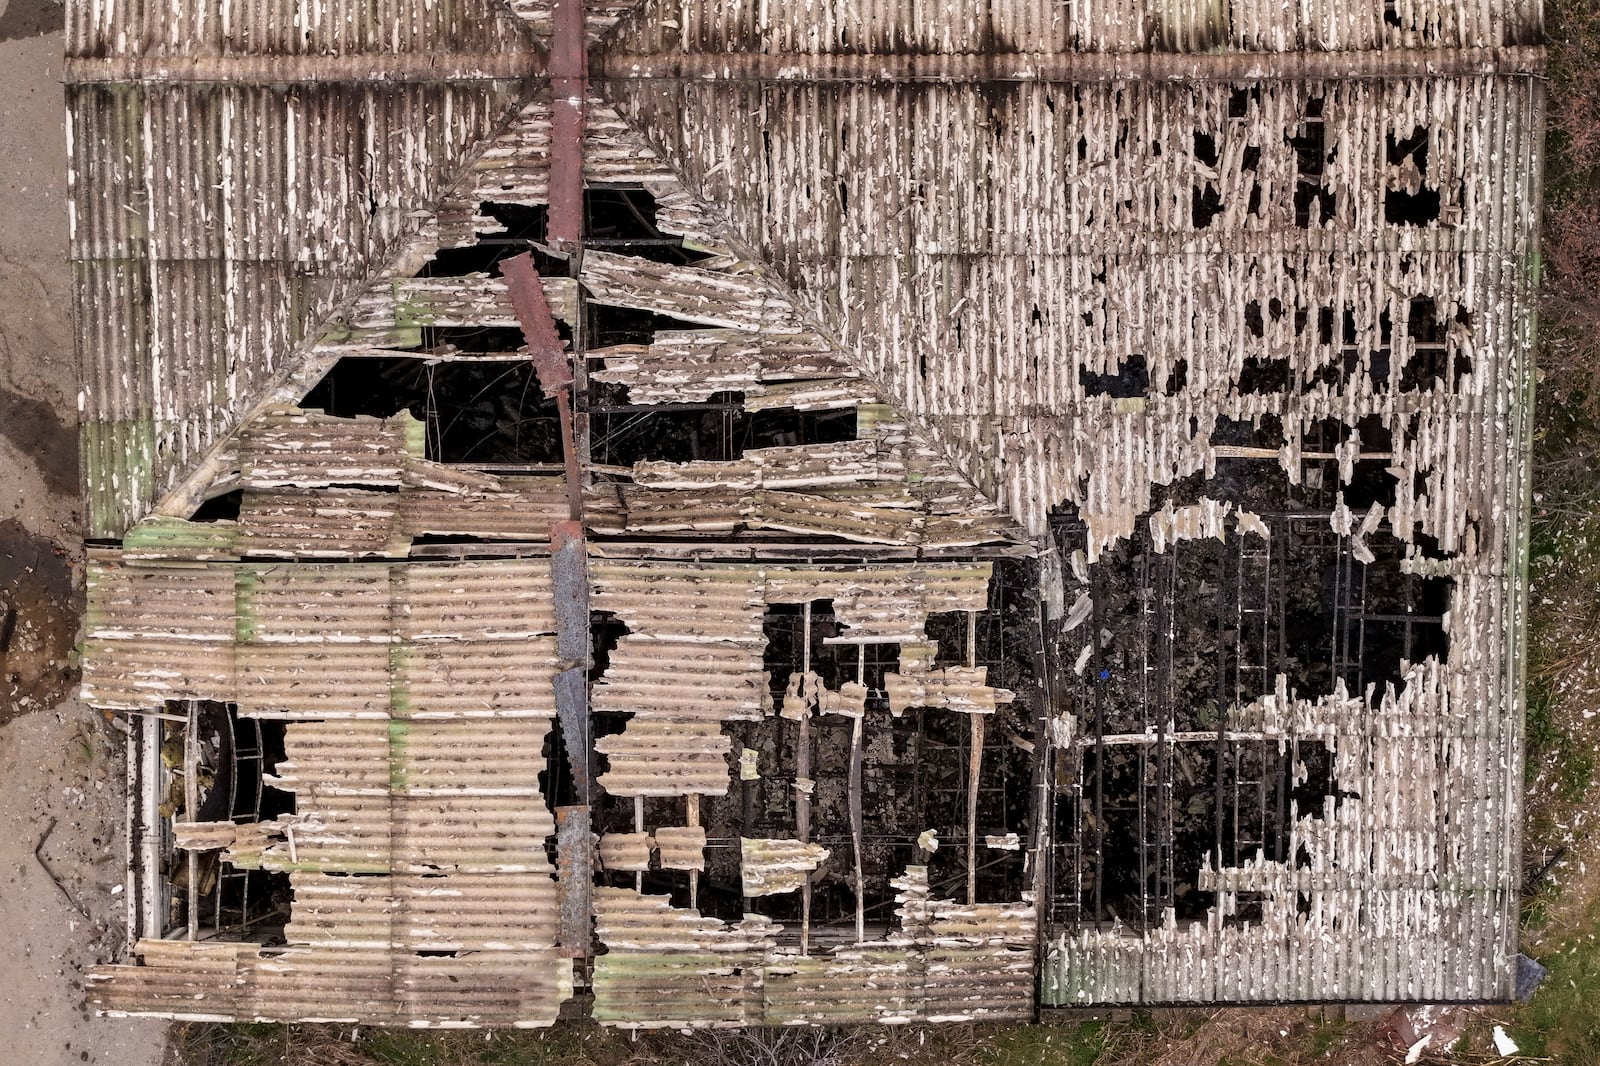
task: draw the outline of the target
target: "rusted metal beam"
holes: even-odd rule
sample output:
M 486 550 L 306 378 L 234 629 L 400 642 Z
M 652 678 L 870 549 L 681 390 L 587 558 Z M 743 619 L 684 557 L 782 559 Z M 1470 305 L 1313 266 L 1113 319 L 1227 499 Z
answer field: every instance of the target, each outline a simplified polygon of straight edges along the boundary
M 550 58 L 553 109 L 552 115 L 547 238 L 557 246 L 575 247 L 582 239 L 583 217 L 583 145 L 586 113 L 588 65 L 585 37 L 585 17 L 581 0 L 555 0 L 552 14 L 554 26 Z
M 561 425 L 566 484 L 569 502 L 569 518 L 581 522 L 583 512 L 581 466 L 575 437 L 572 398 L 574 376 L 571 361 L 562 345 L 555 322 L 530 254 L 526 252 L 500 262 L 501 273 L 506 280 L 513 307 L 528 346 L 541 389 L 556 400 Z
M 67 57 L 64 66 L 64 80 L 70 84 L 153 83 L 243 84 L 250 85 L 327 84 L 431 84 L 486 81 L 519 81 L 546 73 L 540 56 L 530 51 L 525 53 L 488 54 L 468 53 L 409 53 L 382 55 L 293 55 L 155 56 Z
M 1538 46 L 1513 46 L 1492 48 L 1367 50 L 1269 53 L 1081 52 L 939 55 L 711 53 L 659 55 L 597 55 L 593 61 L 593 79 L 661 79 L 665 80 L 878 83 L 917 82 L 972 83 L 1006 82 L 1203 81 L 1242 81 L 1451 76 L 1542 73 L 1546 51 Z
M 582 803 L 588 804 L 594 775 L 592 763 L 594 757 L 588 738 L 587 674 L 591 655 L 587 572 L 583 530 L 580 522 L 557 522 L 551 529 L 551 569 L 556 630 L 557 655 L 562 668 L 554 677 L 557 711 L 577 795 Z
M 558 937 L 562 956 L 572 958 L 587 958 L 592 952 L 591 918 L 594 860 L 591 810 L 588 805 L 559 807 L 555 810 L 557 833 L 557 863 L 559 894 L 559 916 Z
M 561 667 L 553 679 L 557 718 L 578 804 L 557 809 L 557 850 L 560 917 L 559 942 L 564 956 L 585 959 L 591 952 L 593 862 L 591 822 L 592 786 L 596 776 L 595 754 L 591 737 L 588 680 L 592 649 L 589 619 L 589 592 L 583 527 L 579 515 L 570 520 L 551 525 L 551 572 L 556 631 L 556 648 Z M 562 403 L 564 440 L 569 462 L 569 485 L 573 477 L 574 453 L 567 407 Z M 566 400 L 566 387 L 554 386 L 558 400 Z

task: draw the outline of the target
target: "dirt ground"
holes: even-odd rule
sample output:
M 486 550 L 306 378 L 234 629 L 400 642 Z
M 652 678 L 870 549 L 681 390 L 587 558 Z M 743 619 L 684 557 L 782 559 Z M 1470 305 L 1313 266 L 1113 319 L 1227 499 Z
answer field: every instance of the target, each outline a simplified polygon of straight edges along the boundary
M 81 971 L 117 951 L 125 932 L 121 902 L 123 770 L 115 725 L 88 713 L 72 698 L 82 578 L 76 425 L 76 384 L 70 320 L 63 113 L 60 83 L 62 8 L 48 0 L 0 0 L 0 388 L 0 782 L 0 921 L 7 949 L 0 957 L 0 1061 L 21 1064 L 117 1063 L 121 1066 L 154 1066 L 163 1056 L 167 1029 L 164 1023 L 94 1018 L 82 1000 Z

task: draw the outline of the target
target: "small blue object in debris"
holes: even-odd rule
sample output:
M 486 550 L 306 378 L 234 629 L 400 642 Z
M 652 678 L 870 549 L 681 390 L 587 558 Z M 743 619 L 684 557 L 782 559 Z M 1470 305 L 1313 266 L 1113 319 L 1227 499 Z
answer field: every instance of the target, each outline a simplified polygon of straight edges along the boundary
M 1109 679 L 1110 675 L 1109 670 L 1101 670 L 1099 674 L 1099 679 L 1103 681 Z

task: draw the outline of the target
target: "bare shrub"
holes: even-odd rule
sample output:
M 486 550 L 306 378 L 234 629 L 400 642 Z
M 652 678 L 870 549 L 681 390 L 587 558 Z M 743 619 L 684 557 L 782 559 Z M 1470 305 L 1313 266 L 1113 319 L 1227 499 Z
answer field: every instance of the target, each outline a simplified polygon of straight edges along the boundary
M 736 1029 L 718 1029 L 696 1030 L 681 1038 L 684 1050 L 691 1051 L 702 1066 L 843 1066 L 861 1038 L 855 1030 L 795 1026 Z

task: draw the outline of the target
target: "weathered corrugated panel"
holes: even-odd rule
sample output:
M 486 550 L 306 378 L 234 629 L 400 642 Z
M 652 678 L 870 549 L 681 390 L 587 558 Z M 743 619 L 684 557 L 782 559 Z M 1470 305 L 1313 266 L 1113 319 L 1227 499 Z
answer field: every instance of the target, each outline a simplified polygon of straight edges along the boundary
M 1336 390 L 1316 378 L 1334 352 L 1314 328 L 1322 306 L 1353 315 L 1363 368 L 1379 348 L 1380 319 L 1405 321 L 1412 297 L 1470 308 L 1470 325 L 1452 331 L 1452 348 L 1480 352 L 1512 309 L 1464 286 L 1489 268 L 1478 256 L 1491 246 L 1520 254 L 1532 248 L 1528 218 L 1495 205 L 1522 178 L 1502 168 L 1493 182 L 1462 181 L 1463 175 L 1510 159 L 1492 140 L 1497 111 L 1532 108 L 1526 79 L 1471 78 L 1240 86 L 1011 86 L 996 100 L 965 88 L 611 84 L 626 113 L 660 139 L 666 154 L 729 211 L 740 231 L 882 380 L 913 421 L 939 425 L 954 456 L 978 485 L 999 498 L 1029 529 L 1043 529 L 1047 508 L 1070 501 L 1092 525 L 1096 547 L 1124 534 L 1149 503 L 1149 486 L 1211 468 L 1214 419 L 1279 416 L 1289 440 L 1318 419 L 1376 413 L 1402 438 L 1406 427 L 1389 382 L 1360 373 Z M 1385 220 L 1387 190 L 1421 180 L 1440 194 L 1439 220 L 1416 227 Z M 1232 389 L 1247 357 L 1289 359 L 1289 373 L 1306 387 L 1289 398 Z M 1091 395 L 1082 375 L 1115 374 L 1128 353 L 1145 353 L 1150 389 L 1142 400 Z M 1463 512 L 1432 496 L 1425 508 L 1404 484 L 1396 507 L 1454 545 Z M 1388 139 L 1405 139 L 1417 127 L 1431 138 L 1426 175 L 1385 162 Z M 1327 225 L 1296 226 L 1295 197 L 1305 181 L 1326 192 L 1334 217 Z M 1424 429 L 1405 445 L 1416 470 L 1449 464 L 1447 436 Z M 1330 161 L 1306 176 L 1291 143 L 1308 125 L 1321 127 Z M 1510 383 L 1474 374 L 1418 398 L 1476 394 Z M 890 226 L 880 212 L 899 199 L 881 192 L 910 182 L 927 194 L 899 205 L 904 223 Z M 1223 211 L 1199 226 L 1192 202 L 1210 185 Z M 1395 376 L 1417 342 L 1398 328 L 1389 347 Z M 1275 300 L 1287 310 L 1256 330 L 1245 317 Z M 815 173 L 838 173 L 848 196 L 805 180 Z M 1162 388 L 1182 359 L 1187 382 L 1168 396 Z M 1214 146 L 1216 161 L 1195 154 L 1201 134 Z M 982 168 L 952 167 L 950 158 L 981 159 Z M 1150 189 L 1131 200 L 1117 190 Z
M 699 952 L 737 953 L 770 950 L 774 944 L 773 937 L 782 927 L 759 915 L 746 915 L 742 923 L 731 925 L 719 919 L 703 917 L 695 910 L 672 907 L 670 897 L 644 894 L 630 889 L 598 887 L 595 894 L 596 933 L 601 942 L 631 951 L 654 952 L 678 951 L 687 954 Z
M 833 599 L 835 616 L 847 629 L 840 639 L 923 642 L 927 614 L 936 611 L 981 611 L 986 609 L 991 568 L 990 563 L 929 563 L 918 566 L 882 566 L 867 570 L 838 567 L 799 567 L 769 568 L 763 595 L 767 603 L 798 603 L 825 598 Z
M 598 43 L 620 18 L 634 7 L 638 0 L 591 0 L 583 5 L 586 24 L 586 40 L 590 46 Z M 529 30 L 536 38 L 547 44 L 553 33 L 553 0 L 508 0 L 507 6 L 526 22 Z
M 231 976 L 188 965 L 219 957 L 206 943 L 144 952 L 145 967 L 110 967 L 91 976 L 91 997 L 106 1010 L 250 1020 L 343 1020 L 374 1024 L 550 1024 L 571 988 L 570 964 L 554 951 L 558 893 L 545 844 L 556 827 L 538 784 L 554 701 L 549 683 L 556 665 L 549 602 L 549 562 L 505 562 L 181 567 L 150 567 L 156 578 L 179 575 L 236 590 L 241 709 L 315 719 L 290 722 L 272 783 L 296 794 L 296 813 L 238 831 L 228 855 L 241 867 L 290 870 L 295 894 L 286 950 L 270 952 L 243 945 Z M 418 951 L 470 952 L 459 957 L 418 957 Z
M 404 556 L 410 547 L 409 538 L 399 530 L 398 497 L 392 493 L 352 491 L 314 493 L 274 492 L 245 492 L 242 502 L 236 546 L 240 555 L 288 558 L 348 558 Z
M 234 634 L 241 668 L 232 694 L 213 688 L 205 697 L 238 702 L 242 711 L 290 717 L 271 784 L 296 794 L 295 811 L 268 823 L 236 828 L 225 853 L 239 866 L 289 871 L 295 900 L 284 949 L 263 951 L 249 944 L 227 959 L 202 943 L 143 950 L 146 966 L 108 967 L 91 976 L 91 995 L 103 1009 L 226 1019 L 342 1020 L 376 1024 L 549 1025 L 571 988 L 570 963 L 555 952 L 557 889 L 545 844 L 555 827 L 540 784 L 553 708 L 554 647 L 547 560 L 448 563 L 117 566 L 108 558 L 97 609 L 106 637 L 116 640 L 121 619 L 154 608 Z M 236 603 L 231 625 L 211 612 L 229 590 Z M 422 952 L 464 952 L 460 957 L 418 957 Z M 172 664 L 177 678 L 197 667 Z
M 1281 51 L 1349 49 L 1432 49 L 1491 46 L 1537 39 L 1541 23 L 1537 9 L 1518 3 L 1477 7 L 1465 12 L 1435 0 L 1416 0 L 1385 8 L 1352 0 L 1324 0 L 1287 9 L 1263 4 L 1219 4 L 1209 0 L 1113 0 L 1105 4 L 1063 6 L 1046 0 L 992 0 L 927 10 L 895 0 L 828 0 L 798 8 L 746 0 L 647 0 L 619 27 L 614 51 L 625 53 L 725 53 L 897 55 L 1051 53 L 1074 49 L 1101 51 Z
M 416 224 L 412 214 L 436 194 L 473 141 L 485 136 L 512 96 L 511 84 L 487 82 L 477 86 L 360 88 L 317 86 L 287 90 L 262 87 L 76 87 L 68 90 L 72 245 L 83 386 L 84 460 L 89 489 L 91 531 L 102 536 L 118 534 L 208 450 L 270 384 L 293 367 L 300 344 Z M 140 26 L 143 14 L 105 8 L 109 22 L 94 31 L 146 47 L 124 18 Z
M 1261 919 L 1245 924 L 1226 918 L 1227 904 L 1212 910 L 1206 921 L 1174 923 L 1139 936 L 1118 929 L 1059 934 L 1053 938 L 1043 976 L 1043 1001 L 1048 1004 L 1279 1000 L 1492 998 L 1506 994 L 1512 967 L 1505 949 L 1514 922 L 1506 908 L 1515 875 L 1498 871 L 1501 830 L 1514 799 L 1465 784 L 1495 771 L 1505 739 L 1494 732 L 1495 705 L 1489 700 L 1447 712 L 1447 690 L 1484 685 L 1479 664 L 1449 666 L 1430 660 L 1407 669 L 1404 692 L 1378 694 L 1369 711 L 1366 700 L 1341 693 L 1318 700 L 1294 699 L 1281 683 L 1258 724 L 1286 736 L 1316 737 L 1333 752 L 1334 780 L 1347 797 L 1313 812 L 1301 810 L 1287 842 L 1288 863 L 1258 859 L 1220 870 L 1204 865 L 1199 883 L 1231 900 L 1240 892 L 1264 900 Z M 1470 617 L 1487 606 L 1474 582 L 1464 581 L 1460 608 Z M 1440 865 L 1462 872 L 1467 880 L 1441 882 Z
M 661 868 L 666 869 L 694 871 L 705 869 L 704 849 L 707 837 L 703 826 L 657 826 L 653 832 L 653 838 L 659 853 Z
M 249 3 L 242 0 L 185 0 L 175 4 L 140 1 L 121 5 L 101 0 L 79 0 L 70 6 L 66 50 L 72 56 L 282 55 L 286 57 L 360 54 L 377 55 L 437 50 L 502 52 L 526 49 L 521 25 L 511 12 L 484 0 L 452 0 L 446 4 L 390 0 L 366 19 L 336 4 L 308 8 L 285 0 Z
M 600 785 L 611 795 L 626 796 L 725 795 L 728 790 L 730 771 L 727 755 L 732 745 L 716 720 L 678 720 L 663 712 L 657 717 L 629 719 L 623 733 L 597 739 L 593 750 L 607 757 L 608 769 L 598 777 Z
M 797 840 L 741 838 L 741 876 L 744 896 L 753 897 L 799 890 L 811 873 L 828 858 L 830 851 L 820 845 Z
M 922 994 L 925 976 L 925 961 L 916 953 L 899 946 L 840 949 L 833 954 L 771 961 L 763 973 L 761 1022 L 772 1025 L 804 1024 L 833 1025 L 887 1023 L 898 1024 L 919 1019 L 922 1015 Z
M 141 1013 L 156 1009 L 175 1018 L 216 1021 L 294 1019 L 381 1025 L 528 1026 L 552 1024 L 560 1002 L 572 993 L 570 963 L 543 952 L 500 950 L 477 952 L 459 957 L 426 957 L 394 954 L 386 950 L 291 946 L 266 952 L 251 944 L 140 941 L 134 950 L 147 965 L 103 969 L 89 975 L 90 1000 L 97 1008 L 113 1013 Z
M 764 604 L 832 599 L 848 640 L 922 640 L 929 611 L 984 610 L 988 598 L 989 564 L 882 565 L 868 572 L 858 568 L 598 562 L 591 569 L 593 609 L 612 613 L 628 627 L 595 688 L 592 707 L 600 713 L 632 713 L 623 732 L 598 739 L 595 749 L 608 756 L 610 767 L 599 781 L 613 795 L 725 794 L 731 777 L 727 757 L 732 744 L 721 728 L 725 722 L 760 718 L 767 687 L 762 661 Z
M 612 953 L 595 958 L 593 984 L 595 998 L 592 1017 L 601 1024 L 632 1028 L 697 1028 L 753 1024 L 760 1017 L 758 975 L 736 954 L 695 954 L 685 951 Z
M 604 534 L 673 532 L 683 531 L 731 532 L 746 521 L 746 495 L 734 490 L 699 492 L 669 489 L 656 490 L 625 483 L 593 485 L 585 494 L 585 523 L 592 532 Z
M 595 301 L 666 313 L 724 328 L 661 331 L 656 343 L 588 353 L 593 377 L 636 388 L 635 401 L 661 402 L 731 390 L 747 392 L 749 410 L 858 408 L 859 440 L 836 445 L 765 450 L 733 464 L 701 464 L 672 472 L 661 464 L 642 464 L 636 474 L 642 485 L 692 491 L 705 484 L 804 490 L 810 497 L 857 483 L 865 476 L 902 487 L 905 496 L 853 507 L 840 500 L 749 494 L 739 499 L 674 500 L 669 494 L 647 492 L 628 501 L 635 488 L 590 489 L 593 528 L 604 533 L 732 530 L 740 526 L 880 544 L 920 543 L 922 519 L 879 507 L 907 505 L 933 517 L 958 519 L 959 525 L 934 524 L 934 544 L 964 544 L 1006 539 L 1009 531 L 1000 515 L 951 467 L 943 452 L 885 406 L 845 353 L 803 324 L 795 298 L 767 271 L 724 253 L 689 268 L 591 249 L 584 258 L 584 282 Z M 420 344 L 423 325 L 497 327 L 514 324 L 501 279 L 471 273 L 462 277 L 393 279 L 369 287 L 344 326 L 322 338 L 318 357 L 355 354 L 394 355 Z M 548 150 L 548 102 L 536 97 L 507 132 L 488 147 L 476 163 L 483 180 L 439 205 L 439 242 L 457 246 L 504 227 L 481 213 L 483 200 L 539 205 L 546 196 L 543 170 Z M 643 186 L 656 198 L 658 226 L 703 246 L 724 244 L 724 229 L 608 104 L 592 100 L 585 147 L 585 179 Z M 570 303 L 572 282 L 546 281 L 547 298 Z M 761 478 L 729 479 L 750 463 L 762 466 Z M 621 493 L 622 516 L 607 496 Z
M 424 327 L 473 326 L 487 328 L 506 328 L 518 325 L 503 278 L 478 273 L 430 278 L 394 278 L 369 288 L 356 299 L 343 323 L 320 336 L 311 352 L 316 357 L 399 356 L 421 347 Z M 576 314 L 576 282 L 566 278 L 541 278 L 541 284 L 554 315 L 563 322 L 571 322 Z M 417 353 L 424 357 L 447 355 L 450 349 Z M 475 228 L 482 232 L 493 227 L 486 225 Z
M 812 334 L 789 335 L 738 330 L 706 329 L 698 330 L 658 330 L 651 344 L 591 350 L 588 358 L 603 360 L 603 368 L 590 373 L 592 380 L 628 384 L 631 403 L 703 401 L 720 391 L 738 391 L 750 396 L 772 396 L 773 406 L 796 406 L 785 402 L 783 390 L 769 387 L 769 383 L 823 380 L 859 376 L 823 339 Z M 859 388 L 834 386 L 858 396 Z
M 776 297 L 767 283 L 748 266 L 744 269 L 754 275 L 747 278 L 736 272 L 660 263 L 590 249 L 584 256 L 581 281 L 596 303 L 639 308 L 691 322 L 732 329 L 757 330 L 765 328 L 784 335 L 802 333 L 804 325 L 789 302 Z
M 1008 691 L 995 689 L 987 685 L 987 668 L 944 667 L 917 672 L 889 673 L 885 675 L 884 684 L 891 710 L 898 714 L 911 707 L 942 708 L 965 713 L 994 713 L 997 702 L 1009 702 L 1013 695 Z
M 550 525 L 567 515 L 567 498 L 563 480 L 559 478 L 504 478 L 499 491 L 446 494 L 422 492 L 402 493 L 402 526 L 410 536 L 469 536 L 481 538 L 535 541 L 548 538 Z
M 237 523 L 228 521 L 199 523 L 159 516 L 152 516 L 129 529 L 122 542 L 122 557 L 124 561 L 183 560 L 199 562 L 227 560 L 237 558 L 236 540 L 239 532 Z
M 241 713 L 314 717 L 388 717 L 391 634 L 390 571 L 386 565 L 307 565 L 239 568 L 237 594 L 239 687 L 237 699 Z
M 900 880 L 902 928 L 879 940 L 807 956 L 777 947 L 774 938 L 782 929 L 753 914 L 738 926 L 703 917 L 695 910 L 672 907 L 667 896 L 648 896 L 626 889 L 597 889 L 596 935 L 609 950 L 596 958 L 594 1017 L 605 1024 L 639 1028 L 670 1026 L 899 1023 L 926 1020 L 1024 1019 L 1031 1016 L 1033 992 L 1034 910 L 1029 904 L 963 906 L 927 897 L 927 867 L 911 867 Z M 778 862 L 809 854 L 794 870 L 809 865 L 818 849 L 795 841 L 746 841 L 746 850 Z M 707 987 L 718 990 L 715 1000 L 705 995 Z
M 292 487 L 315 488 L 339 484 L 398 485 L 402 482 L 412 437 L 420 441 L 421 425 L 404 412 L 392 420 L 361 417 L 348 419 L 323 416 L 320 412 L 281 408 L 246 427 L 241 435 L 239 455 L 241 482 L 248 488 Z
M 87 703 L 106 708 L 158 708 L 171 699 L 222 699 L 235 688 L 233 575 L 230 569 L 203 567 L 144 568 L 119 562 L 114 553 L 91 552 L 87 573 L 88 606 L 85 621 L 82 696 Z
M 652 837 L 647 833 L 608 833 L 600 836 L 597 853 L 601 866 L 605 871 L 643 871 L 649 868 Z

